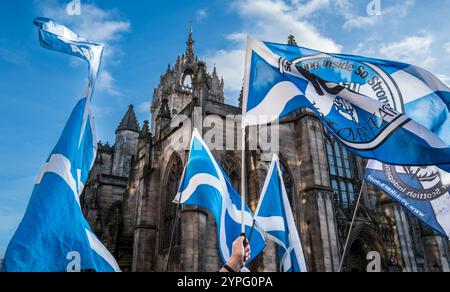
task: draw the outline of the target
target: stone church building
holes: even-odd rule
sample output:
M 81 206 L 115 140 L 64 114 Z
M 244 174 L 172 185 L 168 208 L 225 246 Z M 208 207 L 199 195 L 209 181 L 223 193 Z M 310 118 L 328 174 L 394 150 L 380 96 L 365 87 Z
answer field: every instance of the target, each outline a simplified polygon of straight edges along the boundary
M 176 151 L 172 145 L 182 136 L 192 131 L 192 126 L 184 123 L 173 123 L 179 115 L 193 117 L 198 107 L 203 117 L 212 116 L 216 119 L 224 119 L 229 115 L 239 115 L 242 109 L 224 103 L 224 80 L 219 77 L 216 67 L 211 73 L 195 53 L 192 30 L 188 37 L 186 50 L 162 75 L 159 84 L 154 91 L 151 109 L 152 122 L 145 121 L 141 127 L 131 105 L 117 128 L 115 145 L 99 144 L 98 155 L 81 199 L 83 211 L 94 231 L 116 258 L 123 271 L 165 271 L 173 226 L 177 222 L 173 238 L 173 248 L 168 267 L 170 271 L 217 271 L 222 264 L 217 243 L 217 230 L 212 215 L 202 208 L 185 207 L 177 214 L 177 207 L 173 203 L 188 155 L 188 151 Z M 302 242 L 309 271 L 334 272 L 338 270 L 356 201 L 363 182 L 365 162 L 345 150 L 325 131 L 320 121 L 307 110 L 294 113 L 280 121 L 280 155 L 284 179 Z M 413 218 L 394 202 L 376 188 L 366 185 L 362 192 L 361 206 L 350 239 L 348 251 L 344 264 L 343 271 L 366 271 L 369 261 L 366 256 L 372 251 L 379 252 L 382 271 L 412 272 L 429 271 L 434 272 L 449 271 L 449 244 Z M 253 150 L 246 153 L 248 205 L 255 210 L 270 161 L 262 150 Z M 241 150 L 212 152 L 228 174 L 237 190 L 240 190 Z M 277 246 L 268 241 L 266 249 L 251 265 L 252 271 L 278 271 Z M 227 131 L 240 129 L 239 120 L 234 123 L 226 123 Z M 231 140 L 223 133 L 216 133 L 215 139 Z M 204 121 L 203 134 L 215 123 Z M 240 146 L 240 133 L 236 133 L 232 143 Z M 289 37 L 289 44 L 295 44 L 294 37 Z

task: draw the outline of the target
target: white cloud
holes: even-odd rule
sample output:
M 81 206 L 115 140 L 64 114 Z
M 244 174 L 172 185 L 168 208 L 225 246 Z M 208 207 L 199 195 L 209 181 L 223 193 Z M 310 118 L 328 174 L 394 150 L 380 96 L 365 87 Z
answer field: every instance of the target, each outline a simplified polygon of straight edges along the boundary
M 228 40 L 238 42 L 244 42 L 247 38 L 248 35 L 244 33 L 236 32 L 237 33 L 232 33 L 226 36 L 225 38 Z
M 81 2 L 81 15 L 77 16 L 71 16 L 66 13 L 66 6 L 70 1 L 59 2 L 58 0 L 47 0 L 36 2 L 39 9 L 43 16 L 51 18 L 60 23 L 68 27 L 82 37 L 95 42 L 99 42 L 105 44 L 105 49 L 103 57 L 102 64 L 97 85 L 97 89 L 116 96 L 121 94 L 116 88 L 113 76 L 111 75 L 109 67 L 119 62 L 121 57 L 124 53 L 121 49 L 118 43 L 125 33 L 129 32 L 131 28 L 130 22 L 121 18 L 119 14 L 114 10 L 106 10 L 92 4 Z M 72 59 L 70 65 L 83 64 Z
M 446 42 L 448 43 L 444 44 L 444 48 L 447 53 L 450 53 L 450 42 Z
M 348 0 L 340 0 L 335 3 L 337 8 L 336 12 L 337 11 L 343 15 L 345 19 L 344 28 L 348 30 L 355 29 L 364 29 L 382 23 L 386 25 L 387 22 L 392 20 L 396 21 L 402 17 L 406 16 L 415 3 L 415 0 L 403 0 L 398 3 L 391 6 L 385 6 L 386 1 L 380 0 L 381 6 L 380 15 L 369 15 L 367 9 L 363 9 L 362 13 L 365 15 L 357 14 L 362 12 L 360 10 L 356 9 L 356 5 L 361 4 L 358 2 L 351 2 Z M 367 6 L 372 2 L 367 1 Z
M 374 25 L 380 21 L 381 21 L 382 16 L 363 16 L 347 15 L 346 17 L 347 19 L 343 26 L 345 30 L 346 29 L 349 30 L 353 28 L 366 28 Z
M 300 16 L 305 16 L 303 17 L 311 16 L 318 11 L 326 9 L 330 7 L 330 0 L 311 0 L 303 4 L 301 4 L 305 1 L 296 0 L 292 0 L 293 11 L 296 11 L 297 15 Z
M 142 103 L 137 107 L 138 112 L 141 113 L 146 113 L 146 114 L 150 111 L 151 105 L 152 104 L 151 101 L 147 101 Z
M 380 54 L 385 57 L 389 59 L 397 60 L 426 67 L 431 65 L 436 60 L 431 54 L 431 46 L 434 38 L 430 35 L 425 35 L 423 36 L 411 36 L 404 39 L 398 42 L 382 45 L 380 49 Z
M 243 77 L 245 58 L 245 51 L 241 49 L 235 49 L 233 50 L 222 50 L 218 51 L 206 58 L 206 61 L 209 67 L 216 65 L 218 69 L 218 73 L 224 77 L 226 89 L 226 94 L 229 98 L 236 97 L 239 93 L 242 87 L 244 75 Z
M 232 5 L 235 10 L 246 22 L 252 25 L 244 28 L 244 31 L 238 33 L 251 34 L 261 39 L 279 42 L 286 42 L 289 34 L 297 35 L 299 43 L 305 46 L 331 52 L 337 52 L 341 51 L 341 46 L 331 39 L 324 36 L 310 23 L 305 18 L 302 11 L 302 7 L 310 7 L 308 11 L 316 11 L 327 6 L 323 4 L 329 1 L 325 1 L 309 0 L 306 4 L 298 5 L 299 1 L 279 0 L 235 0 Z M 314 5 L 311 5 L 312 1 Z
M 449 87 L 450 87 L 450 76 L 445 74 L 437 74 L 436 76 Z
M 231 41 L 231 48 L 210 53 L 206 58 L 207 62 L 210 66 L 216 64 L 218 68 L 219 74 L 223 75 L 225 82 L 225 89 L 227 97 L 232 97 L 235 101 L 242 87 L 245 57 L 245 40 L 249 34 L 259 39 L 285 43 L 290 34 L 296 35 L 299 43 L 304 46 L 319 49 L 330 52 L 340 52 L 342 47 L 330 38 L 324 36 L 310 23 L 306 19 L 316 12 L 329 7 L 330 0 L 311 0 L 306 2 L 298 0 L 234 0 L 230 5 L 232 9 L 242 18 L 244 25 L 241 30 L 228 34 L 225 38 Z
M 207 18 L 209 15 L 208 10 L 204 8 L 199 10 L 196 13 L 196 18 L 197 22 L 200 22 Z
M 100 71 L 97 81 L 96 86 L 97 90 L 103 91 L 113 96 L 121 96 L 122 94 L 116 87 L 114 78 L 111 74 L 110 72 L 105 69 L 104 69 Z
M 129 31 L 131 26 L 129 21 L 121 20 L 117 13 L 112 10 L 105 10 L 93 4 L 88 4 L 81 2 L 82 8 L 80 16 L 71 16 L 67 14 L 66 9 L 67 2 L 60 3 L 54 0 L 39 1 L 39 8 L 45 17 L 53 18 L 56 21 L 66 25 L 82 37 L 95 42 L 100 42 L 105 44 L 109 44 L 120 39 L 123 33 Z

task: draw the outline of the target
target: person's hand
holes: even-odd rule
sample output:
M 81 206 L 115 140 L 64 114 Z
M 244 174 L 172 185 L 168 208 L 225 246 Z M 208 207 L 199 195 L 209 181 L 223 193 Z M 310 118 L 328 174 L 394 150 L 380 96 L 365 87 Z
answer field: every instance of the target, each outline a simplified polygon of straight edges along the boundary
M 249 243 L 247 239 L 246 240 L 244 236 L 241 236 L 233 243 L 232 252 L 231 258 L 227 264 L 232 269 L 237 272 L 241 270 L 245 265 L 245 262 L 249 259 L 251 255 L 251 251 Z M 246 242 L 246 246 L 244 249 L 244 239 Z

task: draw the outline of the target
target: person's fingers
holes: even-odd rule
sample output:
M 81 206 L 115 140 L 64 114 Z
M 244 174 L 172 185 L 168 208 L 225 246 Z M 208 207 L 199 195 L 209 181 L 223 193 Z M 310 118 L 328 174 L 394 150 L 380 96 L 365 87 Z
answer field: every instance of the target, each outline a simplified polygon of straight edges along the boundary
M 238 238 L 237 238 L 233 244 L 234 249 L 235 248 L 239 248 L 243 246 L 244 238 L 245 237 L 240 237 Z
M 249 247 L 245 249 L 245 257 L 248 259 L 250 257 L 251 253 L 250 247 Z

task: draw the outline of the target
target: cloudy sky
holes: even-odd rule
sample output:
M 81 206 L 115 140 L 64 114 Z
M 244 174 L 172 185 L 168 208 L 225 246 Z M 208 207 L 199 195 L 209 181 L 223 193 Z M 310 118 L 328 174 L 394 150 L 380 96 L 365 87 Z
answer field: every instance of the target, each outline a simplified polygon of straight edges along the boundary
M 423 1 L 415 0 L 378 0 L 382 9 L 367 9 L 373 0 L 175 0 L 156 1 L 81 0 L 81 15 L 69 16 L 65 7 L 71 0 L 0 0 L 0 22 L 2 29 L 0 36 L 0 229 L 0 258 L 3 253 L 24 212 L 37 174 L 57 140 L 68 116 L 86 83 L 87 69 L 83 63 L 66 56 L 39 48 L 37 33 L 31 22 L 38 16 L 49 17 L 68 26 L 85 38 L 106 44 L 107 48 L 94 98 L 94 111 L 99 139 L 113 143 L 115 129 L 129 104 L 134 104 L 140 121 L 150 118 L 149 105 L 160 75 L 184 50 L 190 20 L 193 25 L 197 53 L 211 68 L 215 64 L 225 80 L 227 101 L 234 104 L 242 84 L 245 41 L 247 35 L 274 42 L 286 42 L 288 34 L 295 35 L 300 45 L 328 52 L 343 52 L 398 60 L 415 64 L 430 70 L 445 82 L 450 83 L 450 19 L 448 15 L 450 0 Z

